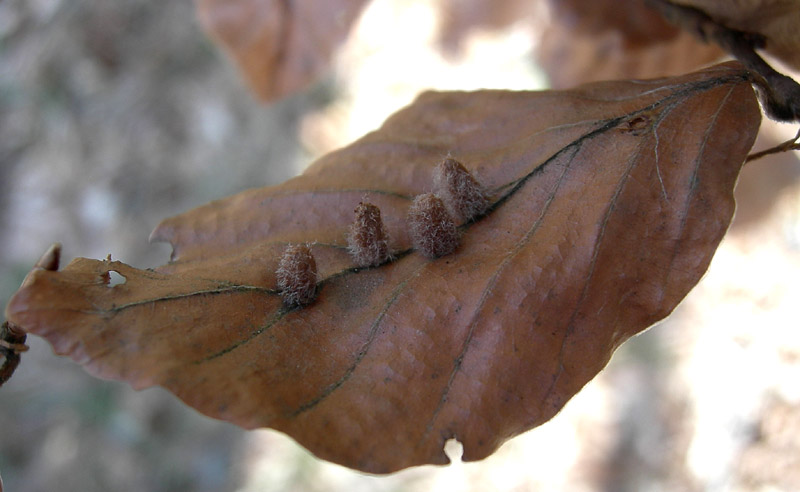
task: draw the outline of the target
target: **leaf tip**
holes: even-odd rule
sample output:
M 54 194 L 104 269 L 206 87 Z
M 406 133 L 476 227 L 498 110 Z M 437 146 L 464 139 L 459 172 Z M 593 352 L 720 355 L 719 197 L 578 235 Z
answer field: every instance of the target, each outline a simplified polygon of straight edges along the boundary
M 36 269 L 41 269 L 51 271 L 57 271 L 59 267 L 62 246 L 60 242 L 55 242 L 49 247 L 36 263 L 34 267 Z

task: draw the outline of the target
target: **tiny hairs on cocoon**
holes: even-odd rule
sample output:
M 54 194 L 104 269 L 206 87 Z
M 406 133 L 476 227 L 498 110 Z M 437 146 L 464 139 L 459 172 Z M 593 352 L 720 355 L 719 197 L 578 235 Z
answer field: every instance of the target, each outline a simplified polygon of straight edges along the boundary
M 454 218 L 463 222 L 470 222 L 487 210 L 489 203 L 488 195 L 485 189 L 461 163 L 450 157 L 446 157 L 436 168 L 433 175 L 434 187 L 437 196 L 441 197 L 445 205 Z
M 388 236 L 382 220 L 380 209 L 373 204 L 362 202 L 354 209 L 355 217 L 351 225 L 347 239 L 348 243 L 348 249 L 356 264 L 361 267 L 367 267 L 380 265 L 389 259 Z
M 276 273 L 278 287 L 284 303 L 287 307 L 305 306 L 313 302 L 317 293 L 317 269 L 315 260 L 308 246 L 304 244 L 288 245 L 280 260 Z
M 451 253 L 459 246 L 459 234 L 454 222 L 441 199 L 433 194 L 429 193 L 417 196 L 408 211 L 407 222 L 414 247 L 423 255 L 430 258 L 437 258 Z

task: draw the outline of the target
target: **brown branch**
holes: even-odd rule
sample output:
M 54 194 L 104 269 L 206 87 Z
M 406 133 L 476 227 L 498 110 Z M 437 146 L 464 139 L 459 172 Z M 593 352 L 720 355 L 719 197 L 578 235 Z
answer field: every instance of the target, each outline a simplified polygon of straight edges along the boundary
M 0 328 L 0 356 L 5 360 L 0 368 L 0 386 L 2 386 L 13 374 L 20 362 L 20 353 L 28 350 L 28 348 L 24 343 L 26 340 L 26 334 L 15 325 L 9 322 L 4 322 Z
M 25 343 L 27 335 L 21 327 L 6 320 L 0 327 L 0 357 L 4 361 L 0 367 L 0 386 L 10 379 L 20 362 L 20 354 L 28 350 L 28 346 Z M 61 243 L 53 243 L 39 259 L 34 266 L 34 270 L 40 270 L 57 271 L 59 267 L 61 251 Z M 27 277 L 23 285 L 28 281 Z
M 757 74 L 753 81 L 761 95 L 762 104 L 768 116 L 779 121 L 800 121 L 800 85 L 791 78 L 778 72 L 759 56 L 756 50 L 765 46 L 767 39 L 761 34 L 741 31 L 724 26 L 699 9 L 674 4 L 668 0 L 645 0 L 647 4 L 657 10 L 667 19 L 687 31 L 693 33 L 706 42 L 713 41 L 734 56 L 750 70 Z
M 774 147 L 755 153 L 748 155 L 745 161 L 746 163 L 752 161 L 759 159 L 767 155 L 796 150 L 800 150 L 800 143 L 797 142 L 800 137 L 800 129 L 796 135 L 796 136 Z

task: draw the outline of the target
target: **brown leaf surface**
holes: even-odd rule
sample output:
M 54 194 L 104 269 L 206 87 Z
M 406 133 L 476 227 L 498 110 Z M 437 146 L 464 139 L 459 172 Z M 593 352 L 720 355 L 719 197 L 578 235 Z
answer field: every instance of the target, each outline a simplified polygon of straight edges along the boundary
M 615 347 L 668 314 L 702 276 L 734 212 L 732 192 L 739 170 L 759 128 L 760 112 L 746 72 L 736 63 L 673 79 L 600 83 L 562 92 L 428 92 L 356 143 L 321 158 L 302 175 L 279 186 L 250 190 L 163 221 L 151 237 L 173 243 L 173 261 L 155 270 L 140 270 L 116 261 L 74 260 L 61 271 L 34 270 L 6 308 L 7 319 L 50 341 L 57 353 L 71 356 L 97 377 L 128 380 L 136 389 L 160 384 L 205 414 L 250 428 L 266 426 L 286 432 L 320 457 L 360 470 L 383 473 L 425 463 L 447 463 L 442 444 L 452 436 L 464 443 L 464 460 L 482 460 L 508 439 L 548 420 L 607 363 Z M 461 227 L 461 244 L 453 254 L 430 260 L 411 250 L 404 217 L 414 195 L 430 191 L 433 168 L 449 153 L 463 162 L 492 193 L 487 215 Z M 285 309 L 276 290 L 275 268 L 287 243 L 312 243 L 319 277 L 318 298 L 306 308 Z M 380 207 L 395 260 L 369 270 L 355 268 L 346 248 L 354 207 L 365 197 Z M 122 274 L 127 282 L 113 286 L 107 283 L 109 270 Z
M 626 78 L 643 78 L 682 74 L 724 57 L 725 52 L 714 44 L 703 43 L 694 36 L 667 22 L 660 13 L 647 6 L 643 0 L 550 0 L 551 21 L 542 35 L 537 55 L 540 64 L 548 75 L 552 87 L 565 88 L 592 81 Z
M 368 0 L 327 0 L 323 2 L 311 0 L 195 0 L 200 21 L 211 37 L 220 44 L 235 62 L 254 93 L 263 100 L 267 101 L 279 98 L 301 89 L 315 80 L 328 66 L 332 54 L 347 36 L 351 26 Z

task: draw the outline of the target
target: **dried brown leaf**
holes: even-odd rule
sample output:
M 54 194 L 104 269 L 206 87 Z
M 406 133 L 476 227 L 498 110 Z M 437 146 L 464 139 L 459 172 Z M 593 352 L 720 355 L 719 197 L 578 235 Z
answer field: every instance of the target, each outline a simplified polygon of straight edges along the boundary
M 200 21 L 211 37 L 220 44 L 235 62 L 254 93 L 263 100 L 268 101 L 282 97 L 305 87 L 318 78 L 328 66 L 333 52 L 346 38 L 353 23 L 368 0 L 327 0 L 323 2 L 311 0 L 195 0 Z
M 388 119 L 381 129 L 317 161 L 302 175 L 279 186 L 247 191 L 164 221 L 152 237 L 173 243 L 173 261 L 155 270 L 139 270 L 119 262 L 76 259 L 61 271 L 34 270 L 6 308 L 8 320 L 50 341 L 57 353 L 71 356 L 95 376 L 129 381 L 136 389 L 160 384 L 205 414 L 247 427 L 271 427 L 287 433 L 320 457 L 361 470 L 384 473 L 423 463 L 447 463 L 442 444 L 452 436 L 463 442 L 465 461 L 483 459 L 509 438 L 548 420 L 607 363 L 616 346 L 670 313 L 703 274 L 734 213 L 733 187 L 761 120 L 748 73 L 735 63 L 672 79 L 594 84 L 563 92 L 430 92 Z M 460 227 L 460 246 L 450 254 L 433 260 L 411 250 L 405 219 L 413 197 L 431 190 L 433 170 L 449 152 L 477 176 L 492 198 L 487 213 Z M 378 207 L 396 258 L 376 268 L 357 268 L 348 250 L 347 238 L 355 208 L 365 195 Z M 312 305 L 287 308 L 279 295 L 275 272 L 281 255 L 289 243 L 311 244 L 319 283 Z M 126 282 L 112 287 L 105 283 L 110 270 L 124 275 Z
M 795 69 L 800 69 L 800 2 L 792 0 L 670 0 L 675 4 L 693 7 L 702 11 L 718 22 L 728 27 L 750 33 L 757 33 L 763 35 L 766 39 L 764 50 Z
M 722 57 L 726 53 L 716 45 L 702 42 L 692 35 L 667 22 L 659 12 L 647 6 L 643 0 L 550 0 L 551 22 L 543 33 L 537 54 L 539 62 L 547 73 L 553 87 L 562 88 L 593 81 L 623 78 L 643 78 L 681 74 L 698 68 Z

